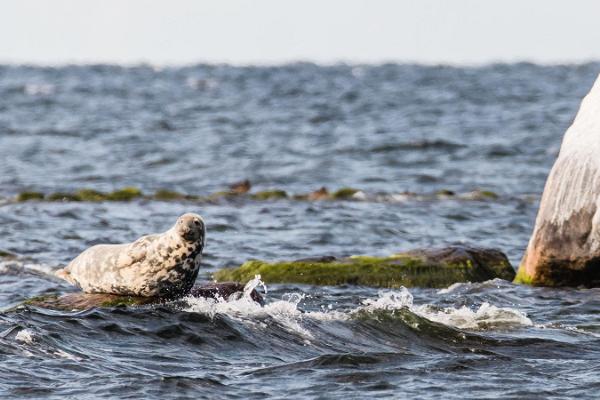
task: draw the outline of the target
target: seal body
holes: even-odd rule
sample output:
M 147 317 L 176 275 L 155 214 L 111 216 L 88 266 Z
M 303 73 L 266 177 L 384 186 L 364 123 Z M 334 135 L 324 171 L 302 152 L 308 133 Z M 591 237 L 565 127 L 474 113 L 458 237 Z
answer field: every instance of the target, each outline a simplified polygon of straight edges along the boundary
M 86 293 L 104 293 L 135 296 L 175 297 L 187 294 L 191 289 L 198 274 L 200 262 L 205 240 L 205 224 L 200 215 L 190 213 L 180 216 L 173 227 L 164 233 L 144 236 L 132 243 L 124 244 L 106 244 L 93 246 L 79 255 L 64 268 L 57 271 L 56 275 L 79 287 Z

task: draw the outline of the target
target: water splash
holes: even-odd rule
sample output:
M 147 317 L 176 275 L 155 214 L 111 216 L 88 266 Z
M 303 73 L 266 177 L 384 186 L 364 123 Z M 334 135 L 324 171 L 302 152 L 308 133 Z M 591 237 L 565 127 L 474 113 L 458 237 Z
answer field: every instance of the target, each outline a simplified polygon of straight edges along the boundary
M 304 295 L 296 295 L 284 296 L 285 299 L 273 301 L 268 303 L 263 306 L 252 299 L 251 294 L 253 290 L 260 286 L 264 288 L 265 295 L 268 291 L 266 284 L 262 281 L 260 275 L 256 275 L 255 278 L 248 282 L 244 288 L 242 296 L 238 297 L 233 296 L 228 299 L 224 299 L 221 297 L 214 299 L 204 298 L 188 297 L 185 299 L 187 306 L 183 311 L 203 313 L 213 318 L 217 315 L 226 315 L 237 320 L 250 324 L 262 323 L 265 319 L 270 318 L 287 330 L 308 338 L 313 338 L 312 334 L 305 328 L 301 324 L 303 316 L 302 311 L 298 308 L 298 304 L 304 299 Z
M 424 305 L 416 307 L 412 309 L 415 313 L 432 321 L 456 328 L 470 330 L 485 330 L 512 329 L 527 326 L 532 326 L 533 322 L 521 311 L 511 308 L 498 307 L 485 302 L 475 310 L 464 306 L 457 308 L 439 308 L 429 305 Z
M 427 304 L 415 306 L 413 296 L 407 288 L 401 288 L 397 290 L 380 291 L 377 297 L 363 300 L 361 305 L 354 308 L 343 310 L 335 310 L 325 306 L 320 307 L 325 311 L 303 311 L 299 307 L 306 295 L 298 293 L 288 293 L 279 300 L 268 302 L 263 306 L 252 300 L 250 294 L 256 287 L 262 286 L 267 293 L 267 287 L 258 275 L 248 283 L 241 297 L 227 300 L 221 298 L 211 299 L 188 298 L 186 311 L 203 313 L 213 317 L 218 314 L 224 314 L 241 321 L 252 324 L 260 323 L 266 318 L 271 318 L 288 330 L 298 333 L 309 338 L 314 337 L 304 325 L 305 320 L 334 321 L 350 320 L 366 312 L 371 314 L 381 311 L 395 312 L 397 310 L 405 309 L 428 320 L 461 329 L 476 330 L 510 329 L 533 325 L 532 321 L 521 311 L 511 308 L 497 307 L 486 302 L 481 304 L 478 309 L 472 309 L 465 306 L 458 308 L 451 307 L 443 308 Z
M 245 285 L 243 292 L 244 297 L 251 297 L 251 295 L 252 291 L 256 289 L 259 285 L 260 286 L 262 287 L 265 295 L 268 294 L 268 290 L 266 285 L 261 279 L 261 275 L 257 274 L 256 276 Z
M 34 342 L 34 335 L 32 331 L 28 329 L 22 329 L 16 334 L 15 339 L 18 342 L 29 344 L 33 344 Z

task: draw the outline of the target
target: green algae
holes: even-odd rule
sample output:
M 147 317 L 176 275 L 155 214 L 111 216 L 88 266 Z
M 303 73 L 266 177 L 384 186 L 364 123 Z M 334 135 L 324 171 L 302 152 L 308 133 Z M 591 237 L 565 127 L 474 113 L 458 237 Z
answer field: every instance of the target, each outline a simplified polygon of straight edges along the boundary
M 17 195 L 16 200 L 18 202 L 23 202 L 33 200 L 60 201 L 81 201 L 88 202 L 111 201 L 129 201 L 143 196 L 143 195 L 140 189 L 133 187 L 126 187 L 112 192 L 106 193 L 90 189 L 82 189 L 75 192 L 56 192 L 45 195 L 41 192 L 25 191 Z
M 14 259 L 18 257 L 14 254 L 7 251 L 1 250 L 0 248 L 0 258 L 10 259 Z
M 76 190 L 75 194 L 79 199 L 80 201 L 91 202 L 98 202 L 107 200 L 107 195 L 99 191 L 91 189 L 81 189 L 77 191 Z
M 71 193 L 61 192 L 55 192 L 57 193 L 52 193 L 46 196 L 45 199 L 49 201 L 81 201 L 79 197 L 76 195 Z
M 529 285 L 533 285 L 535 284 L 534 277 L 527 274 L 524 267 L 522 265 L 518 270 L 515 278 L 512 283 L 518 284 Z
M 114 296 L 116 297 L 100 302 L 99 305 L 101 307 L 127 307 L 143 305 L 148 303 L 148 298 L 127 296 Z
M 280 190 L 267 190 L 263 191 L 257 192 L 251 195 L 252 198 L 256 200 L 264 200 L 279 199 L 283 199 L 288 198 L 288 195 L 286 191 Z
M 492 191 L 486 190 L 481 190 L 483 191 L 479 191 L 480 195 L 485 198 L 492 199 L 498 199 L 498 194 Z
M 184 194 L 174 191 L 162 189 L 161 189 L 157 191 L 156 191 L 153 197 L 156 200 L 164 201 L 183 200 L 188 199 L 188 196 Z
M 261 275 L 261 279 L 267 283 L 292 283 L 318 285 L 358 285 L 387 288 L 414 287 L 442 288 L 457 282 L 479 282 L 499 277 L 492 268 L 482 267 L 474 264 L 469 260 L 451 263 L 439 262 L 431 262 L 420 257 L 413 257 L 407 254 L 399 254 L 388 257 L 358 256 L 332 260 L 267 262 L 259 260 L 251 260 L 236 268 L 227 268 L 217 271 L 213 276 L 216 281 L 237 281 L 245 283 L 252 279 L 257 275 Z
M 60 297 L 56 294 L 49 294 L 45 295 L 40 295 L 32 297 L 22 302 L 23 305 L 30 305 L 37 306 L 44 303 L 51 301 L 54 301 Z
M 87 202 L 122 201 L 130 201 L 140 198 L 159 201 L 177 201 L 216 202 L 222 199 L 229 200 L 238 199 L 250 199 L 261 201 L 288 199 L 299 201 L 352 201 L 357 193 L 362 193 L 359 189 L 348 187 L 343 187 L 331 193 L 324 187 L 310 193 L 290 194 L 280 189 L 273 189 L 249 193 L 250 185 L 244 183 L 239 187 L 234 185 L 232 189 L 216 192 L 206 196 L 190 195 L 167 189 L 159 189 L 154 194 L 145 196 L 139 188 L 133 187 L 126 187 L 110 192 L 103 192 L 96 190 L 84 188 L 71 192 L 58 192 L 46 194 L 34 191 L 25 191 L 17 195 L 16 202 L 23 202 L 33 200 Z M 442 189 L 434 194 L 440 198 L 446 198 L 450 197 L 462 200 L 491 200 L 500 199 L 497 194 L 488 190 L 477 190 L 468 193 L 458 194 L 446 189 Z M 413 197 L 417 195 L 410 193 Z
M 107 194 L 107 200 L 114 201 L 130 201 L 136 198 L 144 196 L 140 189 L 135 187 L 126 187 L 121 189 L 120 189 Z
M 233 198 L 241 196 L 242 194 L 230 191 L 217 191 L 217 192 L 210 194 L 207 198 L 207 200 L 211 201 L 215 201 L 224 198 Z
M 360 191 L 358 189 L 347 187 L 343 187 L 345 188 L 341 188 L 334 192 L 331 196 L 332 199 L 346 199 L 350 198 Z
M 23 202 L 33 200 L 43 200 L 44 198 L 44 194 L 39 192 L 31 191 L 26 191 L 18 194 L 16 200 L 19 202 Z

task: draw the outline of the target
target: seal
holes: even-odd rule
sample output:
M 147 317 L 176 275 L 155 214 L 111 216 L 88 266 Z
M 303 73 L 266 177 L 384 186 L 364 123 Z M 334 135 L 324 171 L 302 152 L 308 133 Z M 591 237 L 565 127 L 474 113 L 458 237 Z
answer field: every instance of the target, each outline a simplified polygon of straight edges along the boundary
M 143 236 L 132 243 L 122 244 L 102 244 L 91 247 L 83 252 L 62 269 L 55 272 L 57 276 L 77 286 L 87 293 L 100 293 L 135 296 L 171 298 L 185 295 L 191 290 L 198 274 L 201 257 L 205 241 L 205 223 L 198 214 L 188 213 L 179 217 L 175 225 L 164 233 Z

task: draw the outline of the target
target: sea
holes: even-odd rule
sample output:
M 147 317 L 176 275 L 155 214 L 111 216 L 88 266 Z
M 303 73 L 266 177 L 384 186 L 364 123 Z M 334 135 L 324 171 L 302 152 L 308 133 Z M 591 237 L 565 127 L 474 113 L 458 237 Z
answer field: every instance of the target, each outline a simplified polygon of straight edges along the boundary
M 14 256 L 0 258 L 0 397 L 8 399 L 464 399 L 535 399 L 596 398 L 600 385 L 600 289 L 527 287 L 498 279 L 480 283 L 457 283 L 445 288 L 382 289 L 349 285 L 336 287 L 250 282 L 265 298 L 264 306 L 243 297 L 232 301 L 189 298 L 184 302 L 66 312 L 21 304 L 34 296 L 71 293 L 77 290 L 52 274 L 94 243 L 127 243 L 145 234 L 166 231 L 182 213 L 196 212 L 206 220 L 207 238 L 198 283 L 211 281 L 213 271 L 252 259 L 285 260 L 317 256 L 387 255 L 404 250 L 462 244 L 501 249 L 517 269 L 530 236 L 547 174 L 558 154 L 563 135 L 600 70 L 600 62 L 545 66 L 527 63 L 460 66 L 401 64 L 362 65 L 297 63 L 277 66 L 196 65 L 175 67 L 100 65 L 30 66 L 0 65 L 0 250 Z M 248 179 L 254 191 L 277 189 L 291 194 L 287 199 L 258 200 L 245 196 L 159 201 L 146 196 L 123 202 L 16 201 L 19 192 L 68 193 L 84 188 L 107 191 L 133 186 L 148 194 L 164 190 L 205 197 Z M 322 188 L 357 188 L 359 194 L 349 199 L 313 201 L 292 198 Z

